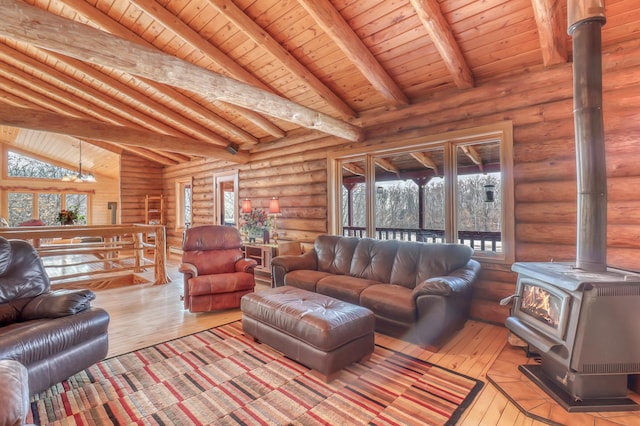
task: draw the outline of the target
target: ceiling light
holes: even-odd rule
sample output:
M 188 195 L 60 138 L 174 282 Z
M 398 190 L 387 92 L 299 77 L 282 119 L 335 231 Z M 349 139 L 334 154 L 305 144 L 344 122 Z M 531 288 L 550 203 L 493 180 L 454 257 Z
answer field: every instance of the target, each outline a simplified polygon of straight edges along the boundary
M 82 141 L 80 141 L 79 148 L 79 162 L 78 171 L 74 173 L 69 174 L 60 179 L 65 182 L 96 182 L 95 178 L 92 173 L 83 174 L 82 169 Z

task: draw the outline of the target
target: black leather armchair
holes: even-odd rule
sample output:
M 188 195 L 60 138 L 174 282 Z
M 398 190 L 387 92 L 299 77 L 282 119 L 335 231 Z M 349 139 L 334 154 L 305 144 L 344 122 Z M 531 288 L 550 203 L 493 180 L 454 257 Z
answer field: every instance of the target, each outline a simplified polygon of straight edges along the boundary
M 38 393 L 103 359 L 108 352 L 108 326 L 110 318 L 107 312 L 102 309 L 91 306 L 91 301 L 95 299 L 95 294 L 89 290 L 51 290 L 49 278 L 35 249 L 25 241 L 0 238 L 0 359 L 9 359 L 18 361 L 28 369 L 30 395 Z

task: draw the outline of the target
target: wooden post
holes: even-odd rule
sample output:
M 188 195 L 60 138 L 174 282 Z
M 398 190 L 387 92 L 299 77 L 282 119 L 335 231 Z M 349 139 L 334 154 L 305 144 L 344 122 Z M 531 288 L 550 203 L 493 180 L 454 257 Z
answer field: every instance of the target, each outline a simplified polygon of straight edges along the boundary
M 154 285 L 169 283 L 171 280 L 167 273 L 166 268 L 166 232 L 164 226 L 156 226 L 155 231 L 156 238 L 155 239 L 154 266 L 155 270 L 155 280 Z

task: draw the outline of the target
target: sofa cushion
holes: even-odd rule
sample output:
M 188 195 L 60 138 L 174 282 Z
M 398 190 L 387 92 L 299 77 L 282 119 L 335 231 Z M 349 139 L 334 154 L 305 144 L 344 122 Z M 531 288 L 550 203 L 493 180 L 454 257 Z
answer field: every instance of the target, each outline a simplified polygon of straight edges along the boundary
M 342 300 L 350 303 L 359 304 L 360 294 L 364 289 L 372 285 L 380 284 L 379 282 L 365 279 L 342 275 L 330 275 L 318 281 L 316 288 L 316 292 Z
M 312 270 L 295 270 L 286 274 L 284 281 L 284 285 L 295 287 L 309 291 L 316 292 L 316 285 L 319 280 L 333 275 L 327 272 L 323 272 Z
M 420 260 L 420 250 L 423 243 L 411 242 L 402 242 L 398 247 L 395 254 L 395 257 L 391 271 L 390 277 L 388 282 L 392 284 L 397 284 L 412 289 L 416 286 L 416 276 L 418 269 L 418 264 Z
M 417 317 L 416 308 L 412 293 L 412 290 L 400 285 L 386 284 L 378 284 L 369 286 L 362 291 L 360 295 L 360 305 L 371 309 L 376 315 L 407 323 L 411 323 L 415 322 Z
M 317 258 L 317 267 L 319 271 L 342 275 L 349 275 L 354 251 L 359 241 L 359 238 L 352 238 L 329 235 L 319 235 L 314 244 L 314 248 Z
M 368 238 L 360 239 L 354 251 L 349 274 L 354 277 L 362 278 L 388 284 L 398 246 L 398 241 L 394 240 L 387 240 L 381 241 Z

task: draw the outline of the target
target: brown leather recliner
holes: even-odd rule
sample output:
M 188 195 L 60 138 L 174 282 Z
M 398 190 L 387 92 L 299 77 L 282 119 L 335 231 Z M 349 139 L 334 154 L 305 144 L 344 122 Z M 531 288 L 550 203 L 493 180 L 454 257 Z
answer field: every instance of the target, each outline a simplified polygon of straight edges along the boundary
M 205 225 L 188 229 L 184 234 L 182 263 L 179 269 L 184 275 L 184 307 L 192 312 L 205 312 L 239 307 L 241 297 L 254 291 L 255 284 L 253 271 L 258 262 L 252 259 L 245 259 L 242 249 L 242 242 L 240 234 L 236 228 L 227 226 L 213 225 Z
M 28 369 L 29 394 L 39 393 L 103 359 L 108 351 L 108 325 L 111 317 L 102 309 L 91 306 L 91 301 L 95 299 L 95 294 L 89 290 L 51 290 L 49 278 L 35 249 L 28 242 L 20 240 L 10 240 L 0 237 L 0 358 L 18 361 Z

